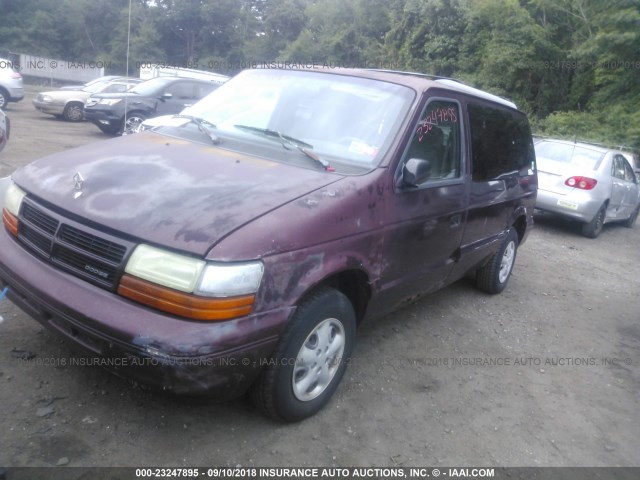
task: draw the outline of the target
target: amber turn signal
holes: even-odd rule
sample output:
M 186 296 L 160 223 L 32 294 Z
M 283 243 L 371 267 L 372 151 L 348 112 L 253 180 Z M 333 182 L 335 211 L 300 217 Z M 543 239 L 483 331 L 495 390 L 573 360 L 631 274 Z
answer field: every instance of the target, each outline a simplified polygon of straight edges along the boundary
M 4 224 L 7 229 L 13 236 L 18 237 L 18 219 L 13 215 L 5 208 L 3 208 L 2 213 L 2 219 Z
M 179 316 L 192 319 L 212 321 L 227 320 L 247 315 L 252 311 L 255 295 L 247 295 L 225 298 L 217 298 L 198 296 L 171 289 L 125 274 L 121 279 L 117 292 L 122 296 L 151 307 L 160 310 Z

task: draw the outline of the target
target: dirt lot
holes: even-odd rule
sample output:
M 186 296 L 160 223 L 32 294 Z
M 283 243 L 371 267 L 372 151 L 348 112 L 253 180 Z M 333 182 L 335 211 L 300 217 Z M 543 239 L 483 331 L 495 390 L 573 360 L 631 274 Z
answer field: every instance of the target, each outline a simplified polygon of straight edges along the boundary
M 640 420 L 638 401 L 640 394 L 640 225 L 633 229 L 609 224 L 597 241 L 581 237 L 578 228 L 547 216 L 538 216 L 536 228 L 518 254 L 514 275 L 502 296 L 485 296 L 464 280 L 360 331 L 355 356 L 334 399 L 322 413 L 297 425 L 277 424 L 260 416 L 245 399 L 228 404 L 187 403 L 141 391 L 95 367 L 46 366 L 47 361 L 70 356 L 68 347 L 5 299 L 0 302 L 0 431 L 0 466 L 8 466 L 283 466 L 639 466 Z M 32 91 L 24 101 L 7 109 L 13 125 L 11 142 L 2 155 L 0 173 L 4 175 L 40 156 L 106 138 L 91 123 L 70 124 L 36 112 L 31 104 Z M 24 361 L 25 352 L 36 356 Z

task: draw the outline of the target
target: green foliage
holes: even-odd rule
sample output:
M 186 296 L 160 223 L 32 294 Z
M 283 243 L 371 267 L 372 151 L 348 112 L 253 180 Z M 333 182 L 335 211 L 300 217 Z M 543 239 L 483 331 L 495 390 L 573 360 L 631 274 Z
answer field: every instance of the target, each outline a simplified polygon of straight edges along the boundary
M 640 148 L 640 27 L 640 0 L 356 0 L 132 0 L 131 27 L 128 31 L 129 0 L 0 0 L 0 57 L 9 51 L 76 61 L 110 60 L 112 73 L 125 73 L 129 37 L 129 72 L 135 74 L 135 66 L 141 62 L 192 65 L 233 73 L 244 65 L 269 63 L 275 60 L 341 66 L 401 69 L 460 78 L 468 83 L 514 100 L 521 109 L 529 113 L 539 132 Z
M 604 114 L 600 112 L 560 112 L 552 114 L 546 118 L 534 124 L 534 129 L 538 134 L 574 140 L 574 139 L 620 147 L 624 147 L 640 151 L 640 111 L 621 104 L 617 104 L 609 107 Z

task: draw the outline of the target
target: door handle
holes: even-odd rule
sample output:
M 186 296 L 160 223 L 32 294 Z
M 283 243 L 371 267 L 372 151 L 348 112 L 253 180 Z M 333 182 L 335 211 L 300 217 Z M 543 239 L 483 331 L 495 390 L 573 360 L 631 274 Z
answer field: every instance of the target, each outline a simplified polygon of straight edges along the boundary
M 459 226 L 460 226 L 461 222 L 462 216 L 461 214 L 455 214 L 457 215 L 453 215 L 450 219 L 450 228 L 455 228 Z

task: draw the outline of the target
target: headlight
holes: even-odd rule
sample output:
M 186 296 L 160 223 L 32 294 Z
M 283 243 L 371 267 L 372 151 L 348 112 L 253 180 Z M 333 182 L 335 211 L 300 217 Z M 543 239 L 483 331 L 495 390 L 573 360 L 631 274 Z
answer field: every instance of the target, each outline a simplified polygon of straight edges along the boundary
M 49 95 L 43 95 L 41 98 L 42 102 L 46 103 L 50 103 L 53 102 L 53 98 Z
M 137 246 L 126 266 L 125 272 L 164 286 L 185 292 L 192 293 L 205 265 L 204 261 L 166 251 L 161 249 L 142 244 Z
M 264 268 L 262 262 L 251 262 L 235 264 L 226 264 L 212 263 L 142 244 L 136 247 L 127 264 L 118 289 L 119 294 L 144 304 L 180 316 L 200 320 L 225 320 L 249 314 L 252 310 L 255 296 L 260 284 Z
M 207 296 L 221 296 L 226 297 L 250 294 L 255 293 L 258 289 L 263 273 L 264 268 L 262 262 L 250 262 L 252 263 L 234 264 L 208 264 L 205 268 L 197 289 L 195 293 Z
M 110 106 L 114 105 L 122 101 L 121 99 L 111 99 L 103 98 L 105 99 L 100 99 L 98 102 L 98 104 Z
M 26 194 L 25 192 L 12 182 L 8 187 L 5 194 L 2 215 L 3 222 L 8 231 L 12 234 L 17 237 L 18 233 L 18 215 L 22 201 Z

